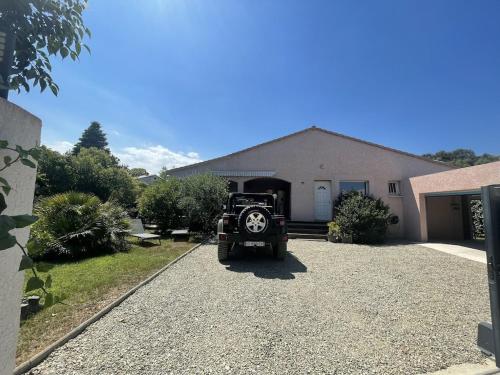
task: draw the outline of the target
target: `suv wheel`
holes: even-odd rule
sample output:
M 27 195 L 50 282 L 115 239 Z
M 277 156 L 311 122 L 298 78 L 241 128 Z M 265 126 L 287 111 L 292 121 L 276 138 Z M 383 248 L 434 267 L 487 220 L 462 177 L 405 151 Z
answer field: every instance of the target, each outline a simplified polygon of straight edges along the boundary
M 259 206 L 248 206 L 242 210 L 239 216 L 238 221 L 238 226 L 241 231 L 254 238 L 264 235 L 268 230 L 271 225 L 272 216 L 270 212 L 266 208 Z
M 284 260 L 286 256 L 287 250 L 287 243 L 285 242 L 280 242 L 273 245 L 273 254 L 276 259 L 280 260 Z
M 229 255 L 230 244 L 226 242 L 219 242 L 218 245 L 218 260 L 220 261 L 224 261 L 228 259 Z

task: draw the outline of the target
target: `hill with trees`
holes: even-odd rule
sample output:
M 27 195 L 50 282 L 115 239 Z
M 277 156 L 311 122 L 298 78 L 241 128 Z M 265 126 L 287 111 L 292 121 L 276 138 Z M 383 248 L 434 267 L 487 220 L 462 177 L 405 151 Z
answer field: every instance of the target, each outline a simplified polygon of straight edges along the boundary
M 500 160 L 500 156 L 491 154 L 485 153 L 481 155 L 477 155 L 473 150 L 467 149 L 457 149 L 452 151 L 439 151 L 433 154 L 429 153 L 422 155 L 422 156 L 433 160 L 442 162 L 458 167 L 465 167 L 488 163 Z

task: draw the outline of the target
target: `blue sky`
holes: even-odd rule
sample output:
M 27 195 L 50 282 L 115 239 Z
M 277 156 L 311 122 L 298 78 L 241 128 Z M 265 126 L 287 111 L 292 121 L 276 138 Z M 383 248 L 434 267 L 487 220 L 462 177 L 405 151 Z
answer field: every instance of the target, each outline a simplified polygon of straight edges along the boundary
M 62 89 L 57 99 L 50 93 L 11 94 L 10 99 L 43 118 L 42 142 L 59 149 L 70 146 L 93 119 L 100 121 L 107 133 L 112 150 L 131 166 L 145 166 L 154 172 L 162 165 L 172 166 L 215 157 L 314 125 L 417 154 L 461 147 L 471 148 L 478 152 L 500 153 L 500 1 L 420 0 L 411 1 L 257 0 L 90 0 L 84 19 L 94 34 L 88 42 L 92 50 L 91 56 L 84 54 L 79 63 L 68 61 L 54 63 L 54 77 Z

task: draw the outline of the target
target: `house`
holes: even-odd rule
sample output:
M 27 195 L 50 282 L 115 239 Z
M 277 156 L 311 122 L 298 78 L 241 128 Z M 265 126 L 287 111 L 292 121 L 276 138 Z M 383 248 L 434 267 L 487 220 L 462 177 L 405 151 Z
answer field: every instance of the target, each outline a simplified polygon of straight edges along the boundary
M 161 178 L 160 177 L 156 175 L 144 175 L 142 176 L 138 176 L 137 179 L 141 182 L 147 185 L 149 185 Z
M 389 232 L 392 237 L 421 239 L 421 231 L 414 228 L 415 218 L 420 217 L 419 208 L 414 204 L 415 198 L 409 180 L 414 177 L 449 171 L 454 169 L 448 165 L 405 152 L 340 134 L 313 126 L 304 130 L 221 157 L 183 167 L 172 169 L 167 172 L 171 176 L 182 177 L 203 173 L 210 173 L 228 178 L 230 185 L 230 190 L 236 192 L 268 192 L 277 194 L 279 208 L 288 219 L 294 221 L 328 221 L 332 219 L 333 205 L 335 199 L 344 190 L 357 190 L 381 198 L 390 206 L 392 213 L 399 217 L 399 223 L 390 226 Z

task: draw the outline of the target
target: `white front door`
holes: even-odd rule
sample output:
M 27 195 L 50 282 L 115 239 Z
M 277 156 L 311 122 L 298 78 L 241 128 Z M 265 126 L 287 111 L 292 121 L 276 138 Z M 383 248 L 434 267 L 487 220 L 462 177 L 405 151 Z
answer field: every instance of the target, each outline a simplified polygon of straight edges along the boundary
M 314 189 L 315 193 L 315 220 L 322 221 L 330 221 L 332 218 L 332 208 L 331 185 L 331 181 L 315 181 Z

